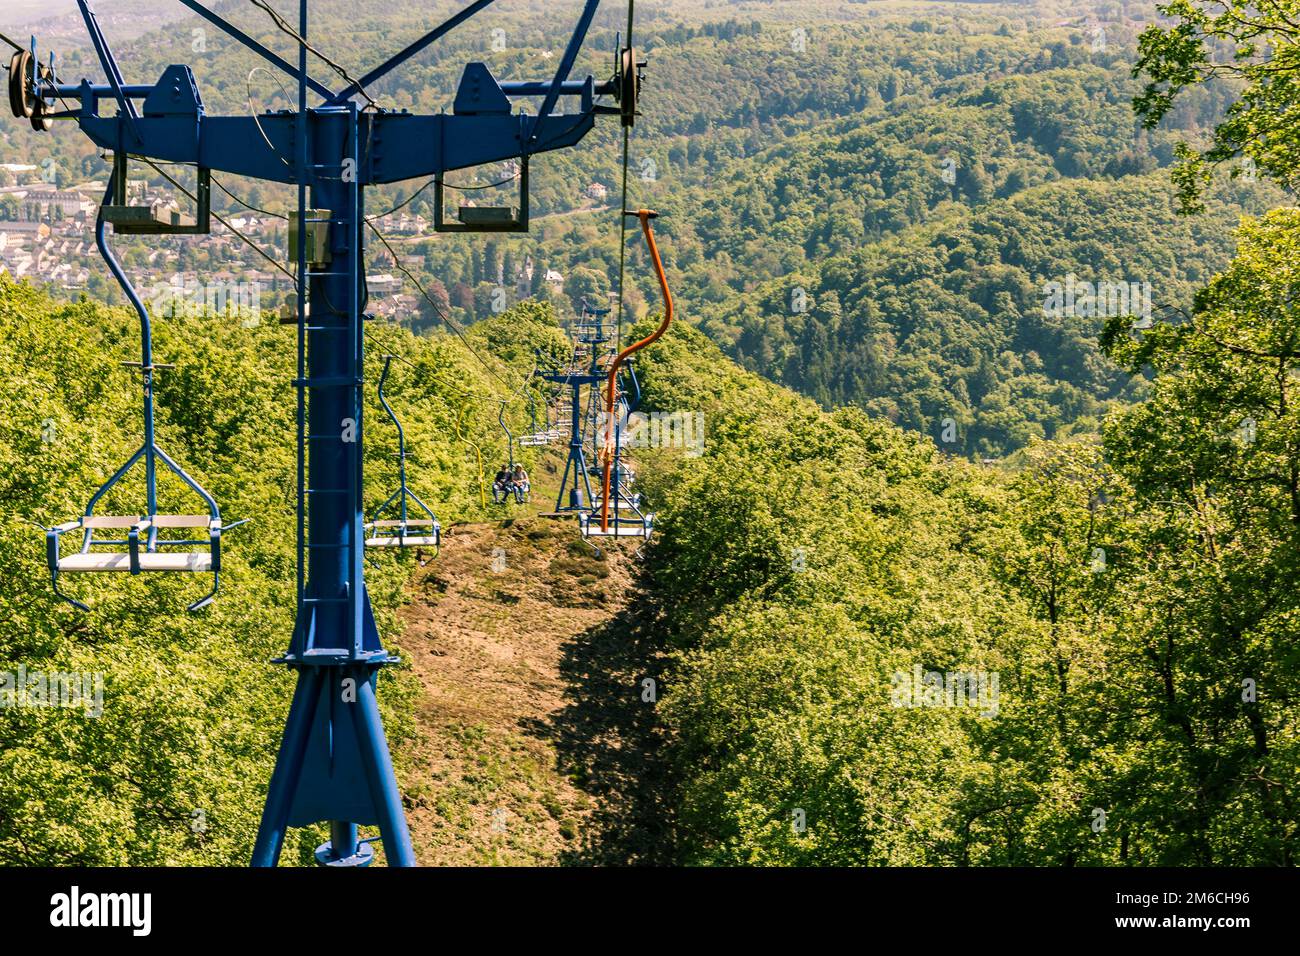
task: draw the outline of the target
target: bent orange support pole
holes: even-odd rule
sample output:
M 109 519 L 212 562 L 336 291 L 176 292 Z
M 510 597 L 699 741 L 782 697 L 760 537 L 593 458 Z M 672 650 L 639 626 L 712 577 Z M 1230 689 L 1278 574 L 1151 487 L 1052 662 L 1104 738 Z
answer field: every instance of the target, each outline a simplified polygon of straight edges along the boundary
M 609 370 L 607 382 L 605 454 L 603 472 L 601 530 L 608 531 L 611 483 L 611 470 L 613 466 L 613 436 L 618 372 L 622 364 L 628 356 L 656 341 L 670 327 L 674 312 L 673 302 L 660 256 L 649 220 L 657 217 L 657 212 L 643 208 L 634 213 L 624 209 L 624 216 L 634 215 L 639 218 L 651 255 L 660 286 L 665 308 L 663 319 L 657 329 L 645 338 L 626 347 L 617 355 Z

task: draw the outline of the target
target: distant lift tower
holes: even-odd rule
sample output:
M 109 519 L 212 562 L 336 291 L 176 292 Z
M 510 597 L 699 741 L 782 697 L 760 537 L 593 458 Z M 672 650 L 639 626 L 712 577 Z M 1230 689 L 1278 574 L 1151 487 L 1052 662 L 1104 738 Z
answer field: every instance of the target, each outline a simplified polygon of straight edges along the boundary
M 297 267 L 298 521 L 297 617 L 289 649 L 278 661 L 299 674 L 252 857 L 255 867 L 277 864 L 287 828 L 329 821 L 330 839 L 316 853 L 326 865 L 366 865 L 374 857 L 370 841 L 358 841 L 357 825 L 378 826 L 389 864 L 407 867 L 416 863 L 374 694 L 377 672 L 394 659 L 381 646 L 364 581 L 362 472 L 363 274 L 366 186 L 432 178 L 440 188 L 446 171 L 514 160 L 520 168 L 520 207 L 461 207 L 456 223 L 434 218 L 442 231 L 494 232 L 527 230 L 527 165 L 530 155 L 575 145 L 593 127 L 597 114 L 619 115 L 625 128 L 633 124 L 642 69 L 632 48 L 617 44 L 612 77 L 604 82 L 569 77 L 600 0 L 586 0 L 553 77 L 500 83 L 483 63 L 467 63 L 450 113 L 419 115 L 355 102 L 394 70 L 493 2 L 476 0 L 395 55 L 336 92 L 307 74 L 308 3 L 299 0 L 297 63 L 288 62 L 195 0 L 179 2 L 297 82 L 297 111 L 227 116 L 207 115 L 190 67 L 172 64 L 154 85 L 127 85 L 89 1 L 77 1 L 108 83 L 67 83 L 33 51 L 11 91 L 39 131 L 59 120 L 75 121 L 96 145 L 122 158 L 134 156 L 193 167 L 204 186 L 212 170 L 297 186 L 299 212 L 291 223 Z M 512 98 L 540 97 L 538 113 L 513 112 Z M 99 114 L 105 101 L 116 106 L 114 115 Z M 611 96 L 615 105 L 597 105 L 596 96 Z M 562 101 L 575 109 L 558 113 Z
M 605 322 L 612 309 L 592 307 L 584 298 L 578 323 L 574 327 L 574 356 L 567 370 L 542 373 L 542 377 L 570 390 L 570 431 L 568 455 L 555 507 L 555 513 L 579 513 L 588 510 L 594 500 L 587 457 L 588 425 L 592 427 L 592 438 L 597 424 L 595 417 L 600 407 L 599 390 L 608 377 L 608 370 L 601 365 L 613 359 L 614 352 L 605 344 L 611 341 Z M 584 402 L 584 389 L 588 390 L 588 400 Z

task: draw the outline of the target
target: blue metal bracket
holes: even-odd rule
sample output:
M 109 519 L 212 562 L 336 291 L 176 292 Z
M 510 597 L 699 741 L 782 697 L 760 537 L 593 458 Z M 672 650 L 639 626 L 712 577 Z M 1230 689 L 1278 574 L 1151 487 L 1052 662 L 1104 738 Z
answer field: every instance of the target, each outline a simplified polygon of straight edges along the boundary
M 124 93 L 124 82 L 115 58 L 99 26 L 97 16 L 90 5 L 89 0 L 77 0 L 80 10 L 91 40 L 118 104 L 123 123 L 132 136 L 132 143 L 143 143 L 137 124 L 138 114 L 133 103 Z
M 537 146 L 543 123 L 551 114 L 561 93 L 564 81 L 568 78 L 600 1 L 598 0 L 586 0 L 584 8 L 574 32 L 570 39 L 555 75 L 538 114 L 531 128 L 526 147 L 531 150 Z

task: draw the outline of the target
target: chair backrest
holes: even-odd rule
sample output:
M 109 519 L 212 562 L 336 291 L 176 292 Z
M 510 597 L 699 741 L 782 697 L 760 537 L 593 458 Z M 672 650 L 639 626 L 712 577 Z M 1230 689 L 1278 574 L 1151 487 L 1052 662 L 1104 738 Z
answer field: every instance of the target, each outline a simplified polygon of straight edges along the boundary
M 81 523 L 83 528 L 128 528 L 137 524 L 143 519 L 139 516 L 113 516 L 91 515 L 82 518 Z
M 212 519 L 210 515 L 154 515 L 151 520 L 152 525 L 159 528 L 177 528 L 208 527 Z

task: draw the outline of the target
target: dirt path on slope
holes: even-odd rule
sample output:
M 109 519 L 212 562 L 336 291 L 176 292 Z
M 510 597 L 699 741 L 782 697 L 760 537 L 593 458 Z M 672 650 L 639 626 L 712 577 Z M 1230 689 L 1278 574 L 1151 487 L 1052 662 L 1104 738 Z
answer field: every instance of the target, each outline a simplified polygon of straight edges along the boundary
M 662 661 L 636 617 L 636 544 L 621 541 L 599 556 L 579 538 L 574 522 L 527 519 L 512 522 L 455 526 L 446 531 L 442 553 L 413 576 L 411 603 L 401 611 L 406 629 L 400 645 L 421 685 L 415 740 L 403 749 L 402 781 L 417 858 L 422 865 L 533 865 L 662 862 L 664 847 L 660 774 L 656 770 L 659 737 L 651 704 L 642 701 L 645 677 L 655 676 Z

